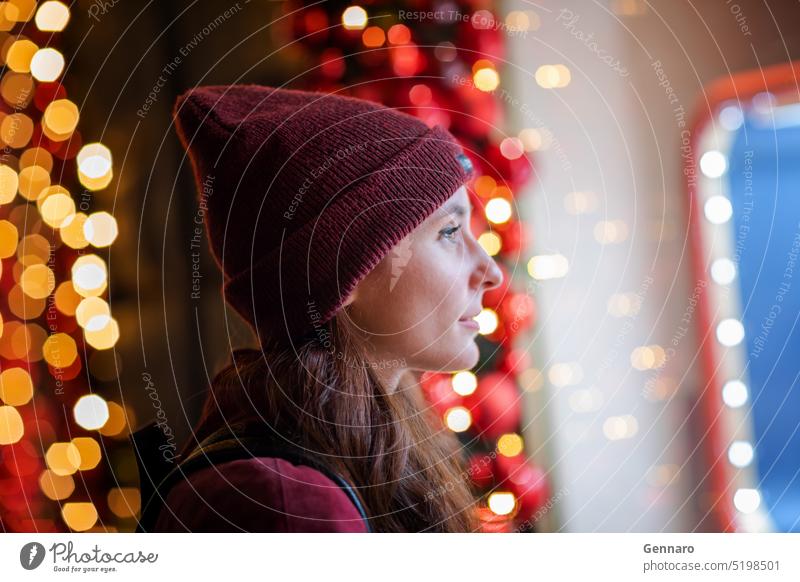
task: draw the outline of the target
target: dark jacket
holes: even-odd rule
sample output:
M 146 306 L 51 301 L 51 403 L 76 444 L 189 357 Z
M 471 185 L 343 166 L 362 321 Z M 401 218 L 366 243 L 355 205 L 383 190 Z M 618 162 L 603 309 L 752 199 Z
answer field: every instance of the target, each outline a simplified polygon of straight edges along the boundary
M 230 461 L 197 470 L 176 484 L 170 491 L 157 519 L 155 531 L 166 532 L 365 532 L 366 528 L 358 511 L 344 491 L 324 474 L 311 467 L 294 464 L 284 459 L 268 457 L 256 457 Z

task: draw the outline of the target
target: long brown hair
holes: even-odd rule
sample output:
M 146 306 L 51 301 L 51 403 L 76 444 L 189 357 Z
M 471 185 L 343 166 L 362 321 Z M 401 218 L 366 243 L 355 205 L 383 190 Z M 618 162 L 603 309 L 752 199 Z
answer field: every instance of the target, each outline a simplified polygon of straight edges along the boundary
M 262 338 L 262 349 L 240 349 L 235 351 L 229 364 L 215 376 L 194 434 L 185 447 L 184 453 L 190 451 L 194 443 L 227 423 L 259 416 L 281 434 L 297 434 L 304 448 L 318 455 L 354 485 L 370 518 L 370 527 L 377 532 L 471 532 L 479 529 L 473 494 L 463 466 L 460 443 L 425 404 L 416 380 L 390 393 L 381 384 L 368 361 L 364 345 L 346 317 L 337 316 L 314 338 L 293 347 L 282 347 Z

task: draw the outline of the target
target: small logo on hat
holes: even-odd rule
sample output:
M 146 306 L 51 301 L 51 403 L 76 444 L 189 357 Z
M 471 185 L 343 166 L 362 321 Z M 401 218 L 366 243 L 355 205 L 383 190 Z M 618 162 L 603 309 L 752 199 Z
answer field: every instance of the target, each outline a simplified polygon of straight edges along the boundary
M 472 162 L 468 156 L 463 153 L 456 154 L 456 158 L 459 162 L 466 173 L 471 173 L 473 170 L 473 166 Z

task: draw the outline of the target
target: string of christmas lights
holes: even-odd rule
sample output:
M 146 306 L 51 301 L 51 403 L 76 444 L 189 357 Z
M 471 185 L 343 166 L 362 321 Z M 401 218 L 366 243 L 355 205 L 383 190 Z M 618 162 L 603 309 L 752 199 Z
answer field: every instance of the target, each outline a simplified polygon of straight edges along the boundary
M 134 516 L 138 508 L 138 490 L 122 487 L 107 489 L 103 452 L 114 448 L 113 439 L 125 439 L 132 411 L 93 392 L 93 381 L 114 378 L 113 349 L 121 332 L 107 300 L 108 270 L 102 252 L 112 245 L 118 234 L 116 219 L 106 211 L 95 211 L 114 175 L 111 151 L 101 143 L 82 143 L 79 106 L 69 98 L 62 81 L 66 60 L 57 47 L 70 19 L 70 7 L 58 1 L 13 0 L 0 4 L 0 56 L 4 64 L 0 86 L 0 140 L 4 149 L 0 163 L 0 281 L 6 301 L 0 304 L 0 518 L 4 531 L 107 531 L 117 529 L 103 522 Z

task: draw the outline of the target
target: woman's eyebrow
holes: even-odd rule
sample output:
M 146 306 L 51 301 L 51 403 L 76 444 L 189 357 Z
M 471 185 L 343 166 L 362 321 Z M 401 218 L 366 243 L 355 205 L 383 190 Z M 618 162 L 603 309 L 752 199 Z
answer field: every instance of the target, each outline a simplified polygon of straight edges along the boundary
M 464 218 L 467 214 L 467 210 L 462 204 L 458 203 L 452 203 L 443 208 L 444 212 L 451 214 L 455 214 L 461 218 Z

